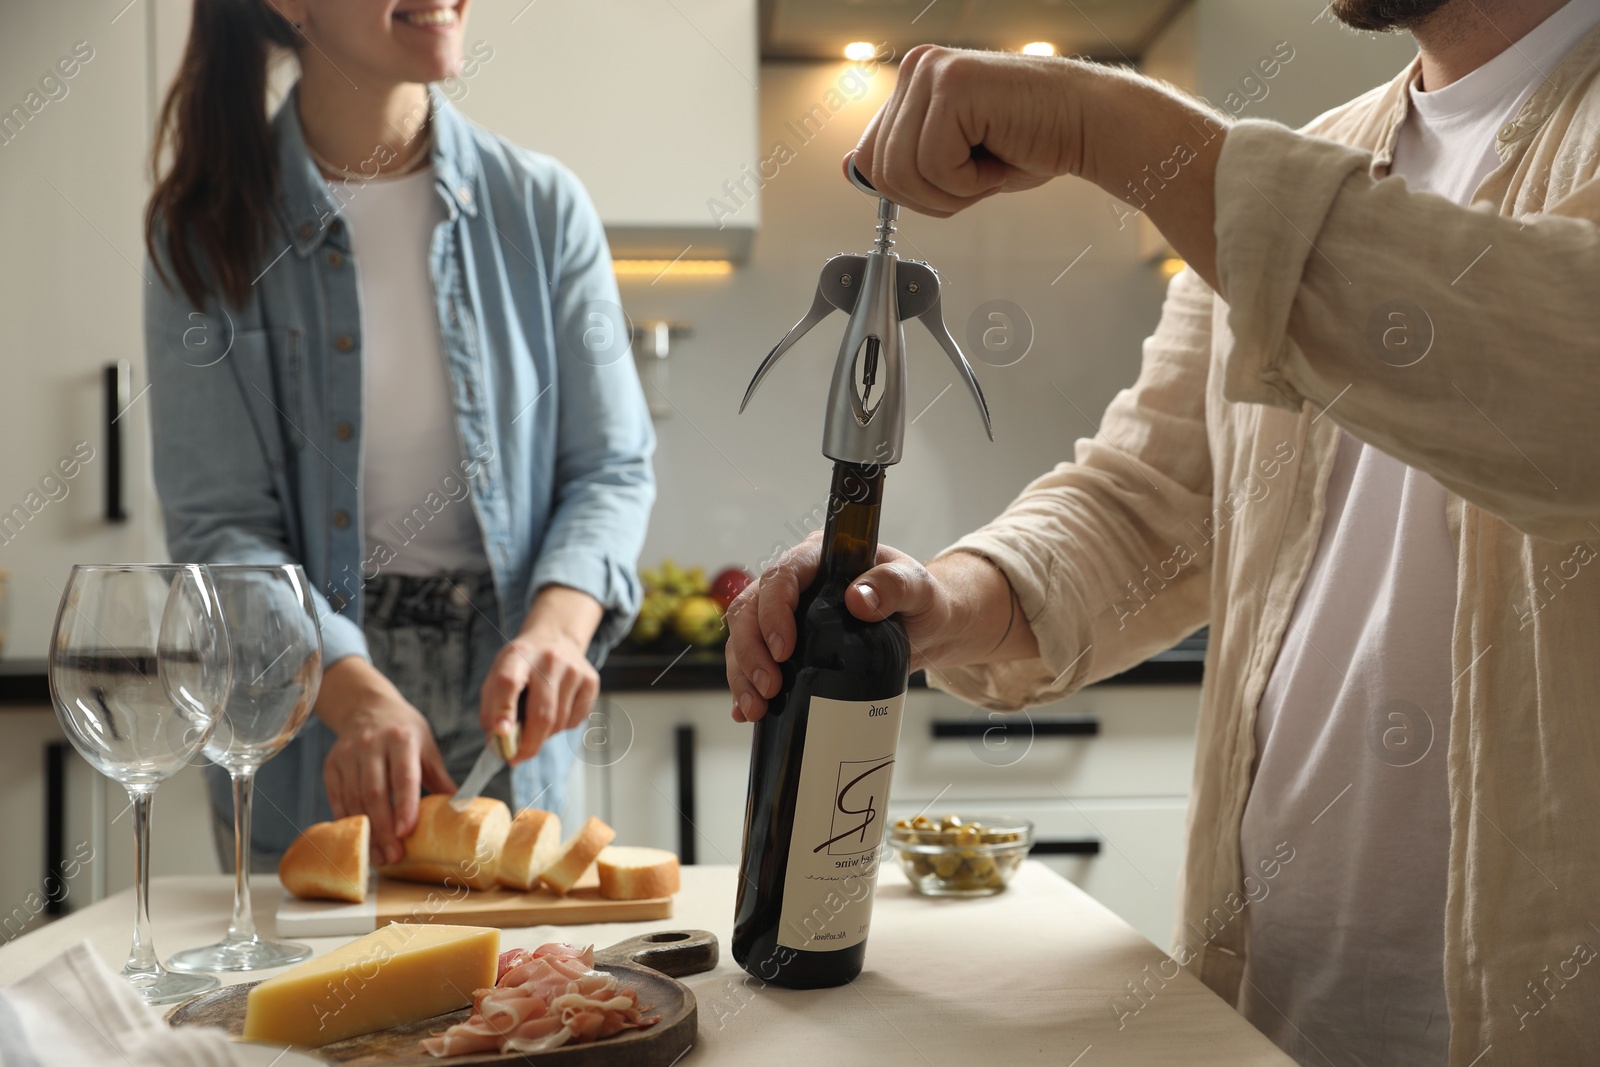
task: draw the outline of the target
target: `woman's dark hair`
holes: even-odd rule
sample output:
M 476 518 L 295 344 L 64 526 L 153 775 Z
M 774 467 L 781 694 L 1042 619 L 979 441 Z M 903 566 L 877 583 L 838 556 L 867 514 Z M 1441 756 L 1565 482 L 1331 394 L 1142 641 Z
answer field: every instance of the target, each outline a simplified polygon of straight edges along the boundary
M 292 49 L 299 39 L 293 27 L 262 0 L 195 0 L 191 27 L 181 65 L 160 112 L 152 158 L 158 178 L 145 215 L 145 244 L 160 271 L 162 243 L 176 281 L 194 306 L 203 306 L 208 290 L 202 267 L 210 266 L 213 294 L 237 306 L 246 300 L 256 254 L 263 245 L 278 181 L 275 143 L 266 112 L 268 69 L 275 45 Z M 164 176 L 159 173 L 162 156 L 170 144 L 171 164 Z M 170 288 L 174 279 L 160 273 Z

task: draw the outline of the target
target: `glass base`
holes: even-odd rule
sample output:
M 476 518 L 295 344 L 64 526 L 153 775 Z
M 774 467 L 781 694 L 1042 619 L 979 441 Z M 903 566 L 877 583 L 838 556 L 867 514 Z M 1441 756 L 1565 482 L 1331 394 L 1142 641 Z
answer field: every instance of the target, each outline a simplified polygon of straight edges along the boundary
M 221 942 L 176 953 L 167 962 L 167 966 L 174 971 L 189 972 L 239 972 L 281 967 L 307 960 L 312 954 L 311 947 L 298 943 L 257 939 Z
M 165 1004 L 183 1000 L 219 987 L 220 983 L 216 976 L 201 974 L 184 974 L 162 969 L 155 971 L 135 971 L 124 968 L 122 976 L 147 1004 Z

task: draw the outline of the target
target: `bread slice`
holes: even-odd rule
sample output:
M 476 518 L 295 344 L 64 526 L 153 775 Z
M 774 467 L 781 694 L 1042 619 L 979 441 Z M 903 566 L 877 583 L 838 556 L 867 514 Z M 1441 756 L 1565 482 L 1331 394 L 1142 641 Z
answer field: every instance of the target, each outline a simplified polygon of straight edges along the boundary
M 612 900 L 635 900 L 665 897 L 676 893 L 680 887 L 679 858 L 671 851 L 644 847 L 611 846 L 602 850 L 596 861 L 601 896 Z
M 541 875 L 542 884 L 558 895 L 565 895 L 595 861 L 599 854 L 615 838 L 615 831 L 601 820 L 591 816 L 580 830 L 561 845 L 560 852 L 551 864 Z
M 278 870 L 280 881 L 287 891 L 298 897 L 308 899 L 325 899 L 362 903 L 366 897 L 369 878 L 370 822 L 365 813 L 330 822 L 316 823 L 306 828 L 290 845 L 281 858 Z
M 438 794 L 420 798 L 417 827 L 405 841 L 405 857 L 399 862 L 379 868 L 382 875 L 413 881 L 446 884 L 463 884 L 473 889 L 487 890 L 496 887 L 500 853 L 510 829 L 511 815 L 505 803 L 497 799 L 481 797 L 474 799 L 464 811 L 457 812 L 451 805 L 449 796 Z
M 497 876 L 500 885 L 529 892 L 538 885 L 540 876 L 561 854 L 561 830 L 559 817 L 551 812 L 530 808 L 516 814 L 501 850 Z

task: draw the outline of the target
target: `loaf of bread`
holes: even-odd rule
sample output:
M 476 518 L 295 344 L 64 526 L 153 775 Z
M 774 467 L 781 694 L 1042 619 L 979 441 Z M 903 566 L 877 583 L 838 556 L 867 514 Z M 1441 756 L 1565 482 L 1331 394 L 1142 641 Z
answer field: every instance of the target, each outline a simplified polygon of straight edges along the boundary
M 290 845 L 281 858 L 278 873 L 283 887 L 295 896 L 308 899 L 326 899 L 359 903 L 365 901 L 369 879 L 370 821 L 363 813 L 331 822 L 316 823 L 306 828 Z
M 533 890 L 538 885 L 540 876 L 559 856 L 562 848 L 560 818 L 551 812 L 530 808 L 516 814 L 501 850 L 497 881 L 503 886 L 523 891 Z
M 679 858 L 672 852 L 660 849 L 641 847 L 611 846 L 601 850 L 596 862 L 601 896 L 612 900 L 634 900 L 658 898 L 672 895 L 680 889 Z
M 500 853 L 511 827 L 511 813 L 503 801 L 479 796 L 460 813 L 452 807 L 448 795 L 430 795 L 420 799 L 416 829 L 404 840 L 405 856 L 399 862 L 379 868 L 382 875 L 406 880 L 450 885 L 462 884 L 474 889 L 488 889 L 496 887 Z
M 600 853 L 615 838 L 615 831 L 600 819 L 591 816 L 580 830 L 561 845 L 557 856 L 541 874 L 541 882 L 559 896 L 566 894 L 596 860 Z

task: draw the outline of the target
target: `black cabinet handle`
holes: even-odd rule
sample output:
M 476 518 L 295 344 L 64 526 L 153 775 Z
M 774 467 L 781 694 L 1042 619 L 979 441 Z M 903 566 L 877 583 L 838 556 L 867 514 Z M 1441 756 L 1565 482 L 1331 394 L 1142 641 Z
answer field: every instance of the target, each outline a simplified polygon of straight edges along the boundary
M 993 736 L 993 732 L 1021 737 L 1096 737 L 1100 731 L 1100 719 L 1096 716 L 1066 716 L 1031 720 L 1022 716 L 997 715 L 993 720 L 961 719 L 957 720 L 935 719 L 931 721 L 931 735 L 936 740 L 981 738 Z
M 695 803 L 696 787 L 696 733 L 694 725 L 680 724 L 675 729 L 675 752 L 676 760 L 679 826 L 679 857 L 682 864 L 691 865 L 696 864 L 696 807 Z
M 105 518 L 107 522 L 120 523 L 128 519 L 123 500 L 123 436 L 119 420 L 129 403 L 131 368 L 126 359 L 106 364 L 104 371 L 104 393 L 105 445 L 107 469 L 105 479 Z
M 1030 849 L 1030 855 L 1072 855 L 1095 856 L 1101 853 L 1101 841 L 1095 837 L 1076 839 L 1044 840 L 1036 841 Z

